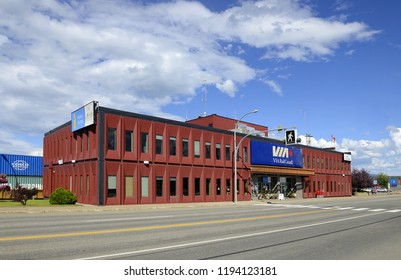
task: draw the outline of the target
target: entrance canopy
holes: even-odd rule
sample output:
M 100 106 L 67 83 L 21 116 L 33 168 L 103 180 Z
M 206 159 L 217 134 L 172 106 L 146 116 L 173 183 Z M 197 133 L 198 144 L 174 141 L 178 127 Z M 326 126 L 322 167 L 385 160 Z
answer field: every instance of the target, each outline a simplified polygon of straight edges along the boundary
M 310 169 L 290 168 L 285 168 L 268 166 L 258 165 L 251 165 L 251 173 L 268 174 L 280 175 L 291 176 L 302 176 L 306 177 L 307 176 L 311 176 L 315 175 L 315 174 L 314 170 Z

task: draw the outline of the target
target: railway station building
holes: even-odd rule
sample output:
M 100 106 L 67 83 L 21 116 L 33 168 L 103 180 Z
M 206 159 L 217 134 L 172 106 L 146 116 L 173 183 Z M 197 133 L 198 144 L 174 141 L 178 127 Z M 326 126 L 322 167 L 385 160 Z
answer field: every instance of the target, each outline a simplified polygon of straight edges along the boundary
M 305 198 L 344 196 L 352 196 L 351 161 L 351 154 L 297 144 L 287 145 L 282 141 L 269 138 L 269 127 L 214 115 L 204 116 L 184 122 L 166 119 L 113 109 L 99 106 L 97 102 L 91 102 L 71 114 L 71 120 L 44 134 L 43 157 L 43 193 L 46 197 L 60 187 L 70 190 L 77 195 L 79 203 L 98 205 L 149 204 L 172 203 L 234 201 L 249 201 L 255 193 L 264 194 L 270 198 L 280 194 L 290 197 Z M 237 151 L 236 167 L 234 163 L 234 134 L 236 135 Z M 235 189 L 234 178 L 237 179 L 237 195 L 234 195 Z M 237 176 L 233 176 L 236 169 Z

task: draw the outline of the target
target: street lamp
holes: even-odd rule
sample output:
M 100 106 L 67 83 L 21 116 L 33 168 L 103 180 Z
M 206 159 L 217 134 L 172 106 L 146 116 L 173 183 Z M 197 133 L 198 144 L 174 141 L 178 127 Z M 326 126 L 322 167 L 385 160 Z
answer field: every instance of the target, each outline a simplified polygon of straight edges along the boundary
M 234 203 L 238 202 L 237 201 L 237 188 L 238 190 L 237 181 L 237 156 L 239 147 L 243 139 L 244 139 L 251 134 L 249 134 L 243 137 L 237 147 L 236 136 L 236 134 L 238 127 L 240 121 L 246 116 L 253 113 L 257 113 L 258 111 L 257 109 L 253 109 L 255 110 L 249 112 L 245 114 L 237 121 L 234 132 Z

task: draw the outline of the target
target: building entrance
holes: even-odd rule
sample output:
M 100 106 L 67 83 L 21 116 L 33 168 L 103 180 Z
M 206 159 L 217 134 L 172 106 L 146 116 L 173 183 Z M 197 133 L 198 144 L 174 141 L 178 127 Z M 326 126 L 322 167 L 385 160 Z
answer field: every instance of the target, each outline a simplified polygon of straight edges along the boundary
M 302 198 L 302 194 L 303 184 L 302 177 L 298 176 L 284 176 L 276 175 L 256 174 L 252 174 L 252 194 L 254 198 L 263 199 L 277 199 L 281 193 L 285 198 Z

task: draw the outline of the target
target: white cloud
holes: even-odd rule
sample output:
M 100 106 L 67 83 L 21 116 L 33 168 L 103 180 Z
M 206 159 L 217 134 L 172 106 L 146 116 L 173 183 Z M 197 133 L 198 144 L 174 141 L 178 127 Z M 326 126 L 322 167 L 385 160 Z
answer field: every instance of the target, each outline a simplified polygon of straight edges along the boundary
M 230 96 L 234 96 L 236 91 L 237 90 L 235 85 L 233 81 L 231 80 L 227 80 L 221 83 L 216 84 L 216 87 L 221 91 L 226 93 Z
M 282 96 L 283 96 L 283 92 L 281 87 L 276 81 L 270 80 L 266 80 L 265 83 L 270 87 L 272 91 L 276 93 L 277 95 Z
M 205 79 L 207 86 L 212 86 L 231 97 L 235 96 L 238 87 L 256 78 L 258 70 L 253 68 L 239 56 L 250 48 L 263 50 L 268 58 L 285 58 L 301 61 L 332 54 L 340 43 L 371 38 L 376 33 L 362 23 L 337 21 L 317 17 L 309 7 L 292 0 L 281 0 L 241 1 L 239 5 L 215 14 L 197 1 L 179 1 L 144 5 L 134 1 L 30 1 L 17 0 L 0 2 L 0 90 L 2 105 L 2 120 L 0 124 L 0 131 L 13 131 L 15 134 L 1 134 L 9 143 L 22 132 L 42 137 L 43 133 L 67 121 L 69 113 L 92 100 L 97 100 L 104 106 L 177 119 L 181 118 L 163 113 L 163 107 L 169 104 L 185 103 L 192 99 Z M 278 94 L 282 94 L 281 87 L 271 80 L 268 85 Z
M 339 151 L 352 153 L 352 166 L 355 168 L 363 168 L 372 173 L 378 173 L 383 172 L 389 175 L 396 175 L 400 176 L 399 171 L 399 167 L 401 164 L 401 129 L 394 126 L 391 126 L 387 128 L 389 134 L 388 137 L 381 140 L 371 141 L 373 140 L 356 140 L 344 138 L 340 143 L 328 141 L 323 139 L 317 140 L 312 137 L 310 140 L 310 145 L 321 148 L 334 148 Z M 306 144 L 306 140 L 305 136 L 299 136 L 302 140 L 302 144 Z

